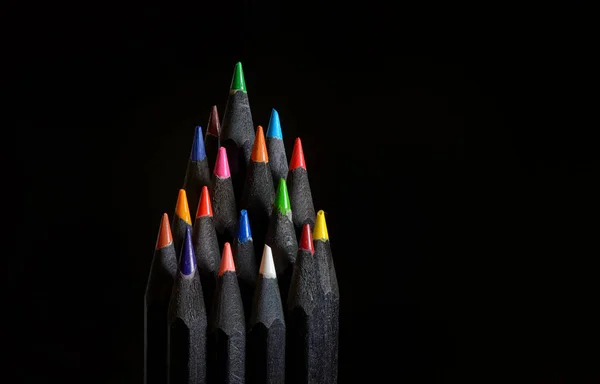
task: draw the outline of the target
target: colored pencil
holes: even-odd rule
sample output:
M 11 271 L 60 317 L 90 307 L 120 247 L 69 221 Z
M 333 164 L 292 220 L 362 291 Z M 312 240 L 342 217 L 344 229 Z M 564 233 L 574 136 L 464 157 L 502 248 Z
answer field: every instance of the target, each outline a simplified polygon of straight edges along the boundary
M 325 318 L 324 339 L 324 345 L 327 349 L 325 358 L 324 359 L 326 372 L 325 376 L 331 379 L 325 383 L 337 383 L 339 339 L 339 288 L 329 240 L 324 211 L 320 210 L 317 214 L 313 231 L 313 238 L 315 250 L 314 256 L 316 260 L 319 282 L 323 291 L 324 297 L 324 308 L 323 313 Z
M 235 196 L 233 188 L 230 170 L 228 162 L 226 148 L 220 147 L 217 157 L 213 174 L 213 181 L 211 194 L 214 213 L 214 222 L 219 240 L 219 245 L 223 244 L 234 237 L 237 223 L 237 212 Z
M 175 211 L 171 224 L 174 241 L 175 250 L 178 258 L 181 252 L 181 245 L 185 237 L 185 233 L 188 228 L 192 229 L 192 222 L 189 209 L 187 194 L 184 189 L 180 189 L 178 195 Z
M 204 139 L 207 159 L 208 163 L 209 170 L 213 170 L 215 165 L 216 158 L 220 145 L 220 126 L 219 117 L 216 104 L 214 105 L 211 110 Z
M 205 185 L 202 190 L 193 227 L 193 245 L 204 296 L 205 306 L 208 311 L 211 307 L 216 285 L 216 281 L 221 257 L 216 232 L 214 225 L 212 205 L 208 189 Z
M 259 254 L 265 242 L 265 238 L 274 199 L 274 190 L 271 172 L 269 164 L 264 135 L 262 127 L 258 126 L 256 134 L 256 138 L 253 145 L 250 163 L 248 167 L 246 180 L 241 201 L 241 208 L 247 209 L 254 236 L 255 252 Z
M 206 348 L 207 316 L 200 279 L 196 264 L 196 259 L 193 249 L 191 229 L 187 228 L 179 259 L 179 267 L 172 290 L 168 314 L 168 358 L 169 384 L 191 384 L 206 383 Z
M 273 179 L 273 185 L 277 185 L 277 184 L 281 178 L 286 179 L 288 172 L 288 162 L 282 135 L 279 114 L 275 109 L 272 109 L 266 135 L 266 143 L 268 151 L 269 161 L 270 166 Z
M 277 193 L 274 203 L 266 238 L 266 244 L 270 246 L 272 250 L 282 299 L 285 307 L 291 278 L 298 249 L 298 244 L 292 220 L 292 212 L 285 179 L 279 179 Z
M 305 224 L 301 233 L 301 239 L 294 269 L 287 302 L 287 326 L 286 383 L 290 384 L 325 383 L 326 379 L 324 375 L 323 363 L 326 356 L 324 352 L 325 348 L 323 341 L 324 317 L 322 313 L 323 307 L 322 303 L 323 295 L 320 285 L 318 284 L 317 269 L 310 226 Z
M 271 248 L 265 244 L 253 302 L 252 313 L 249 325 L 248 340 L 248 384 L 272 384 L 285 383 L 285 348 L 286 328 L 283 310 Z
M 242 65 L 239 61 L 235 67 L 228 98 L 222 122 L 221 136 L 220 145 L 226 148 L 236 196 L 240 196 L 246 176 L 245 176 L 250 160 L 251 150 L 255 137 L 254 126 L 245 81 Z
M 211 181 L 210 173 L 205 149 L 203 136 L 201 127 L 197 126 L 195 130 L 195 134 L 191 152 L 186 171 L 183 187 L 186 191 L 188 199 L 188 204 L 193 208 L 197 207 L 202 187 L 210 185 Z
M 242 301 L 230 245 L 227 242 L 224 246 L 214 300 L 209 323 L 209 349 L 211 354 L 209 362 L 211 369 L 209 383 L 225 384 L 244 383 L 245 375 L 246 332 Z
M 290 163 L 287 182 L 289 189 L 291 205 L 293 213 L 293 220 L 297 235 L 305 223 L 313 227 L 315 218 L 315 211 L 306 166 L 302 145 L 300 138 L 296 138 Z
M 232 247 L 234 262 L 236 269 L 246 320 L 248 321 L 251 314 L 252 302 L 255 289 L 258 272 L 258 266 L 256 261 L 255 252 L 247 211 L 241 209 L 237 235 L 234 239 Z
M 177 269 L 177 262 L 168 215 L 164 213 L 161 220 L 156 245 L 148 279 L 144 298 L 145 308 L 144 316 L 145 348 L 144 363 L 144 384 L 164 384 L 167 380 L 167 315 L 171 292 Z

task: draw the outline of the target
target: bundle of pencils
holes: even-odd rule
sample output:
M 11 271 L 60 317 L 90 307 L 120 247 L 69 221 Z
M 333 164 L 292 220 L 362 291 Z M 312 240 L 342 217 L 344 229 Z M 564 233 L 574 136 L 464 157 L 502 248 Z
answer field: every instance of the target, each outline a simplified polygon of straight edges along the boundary
M 254 126 L 241 63 L 237 62 L 221 126 L 216 106 L 212 107 L 205 132 L 196 126 L 191 152 L 171 222 L 166 212 L 162 216 L 146 289 L 144 323 L 145 340 L 144 349 L 145 362 L 144 383 L 149 384 L 254 383 L 337 383 L 339 332 L 339 291 L 324 211 L 315 212 L 301 138 L 296 138 L 289 162 L 285 148 L 279 114 L 273 108 L 265 135 L 261 126 Z

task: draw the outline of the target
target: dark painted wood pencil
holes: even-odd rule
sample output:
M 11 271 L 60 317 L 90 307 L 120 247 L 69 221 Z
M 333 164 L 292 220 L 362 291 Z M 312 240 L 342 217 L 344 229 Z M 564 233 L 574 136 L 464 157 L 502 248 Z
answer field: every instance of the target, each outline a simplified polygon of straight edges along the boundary
M 218 151 L 220 147 L 220 126 L 219 117 L 216 104 L 211 109 L 204 140 L 208 165 L 209 170 L 213 170 L 215 166 L 216 158 Z
M 252 154 L 247 172 L 247 177 L 241 201 L 241 208 L 247 209 L 254 237 L 255 253 L 259 255 L 264 245 L 275 193 L 273 185 L 271 171 L 262 127 L 258 126 L 255 139 L 252 150 Z
M 226 150 L 223 146 L 218 153 L 213 174 L 213 181 L 211 193 L 212 200 L 212 204 L 214 211 L 214 222 L 217 233 L 220 248 L 234 237 L 237 224 L 237 207 Z
M 301 239 L 293 274 L 287 302 L 287 323 L 286 384 L 322 384 L 327 382 L 324 370 L 325 348 L 323 339 L 324 317 L 322 313 L 323 307 L 323 294 L 318 281 L 318 275 L 310 226 L 306 223 L 301 234 Z
M 189 209 L 187 194 L 184 189 L 179 189 L 178 198 L 176 204 L 175 213 L 173 217 L 171 225 L 175 249 L 178 258 L 181 253 L 181 245 L 184 239 L 187 228 L 192 229 L 192 222 Z
M 291 278 L 298 249 L 298 244 L 292 219 L 293 212 L 292 212 L 285 179 L 279 179 L 276 197 L 274 203 L 266 238 L 266 243 L 272 249 L 282 300 L 285 307 L 289 290 Z
M 246 329 L 242 301 L 230 245 L 229 243 L 225 243 L 223 251 L 215 295 L 209 323 L 209 347 L 210 355 L 209 362 L 210 366 L 209 375 L 210 383 L 225 384 L 241 384 L 245 382 Z
M 222 125 L 220 141 L 220 145 L 226 148 L 234 186 L 235 196 L 241 196 L 248 166 L 251 154 L 251 150 L 255 137 L 254 126 L 245 81 L 242 65 L 239 61 L 235 67 L 230 89 L 229 95 L 222 121 Z
M 167 382 L 167 315 L 171 293 L 177 269 L 177 262 L 168 215 L 164 212 L 161 222 L 145 293 L 144 332 L 145 337 L 144 374 L 144 384 L 163 384 Z
M 211 176 L 208 164 L 205 148 L 202 130 L 200 126 L 197 126 L 195 130 L 195 134 L 191 152 L 186 171 L 183 188 L 186 192 L 189 206 L 193 208 L 197 207 L 202 187 L 211 185 Z
M 297 235 L 301 231 L 304 224 L 309 224 L 313 229 L 315 217 L 315 211 L 306 166 L 302 145 L 300 138 L 296 138 L 290 163 L 287 181 L 290 195 L 291 206 L 293 213 L 293 220 Z
M 288 172 L 288 161 L 283 140 L 279 114 L 274 108 L 272 110 L 266 135 L 266 143 L 268 151 L 269 161 L 270 166 L 273 179 L 273 185 L 277 185 L 281 178 L 286 179 Z
M 323 313 L 325 318 L 324 339 L 324 345 L 326 349 L 325 366 L 325 377 L 331 379 L 325 383 L 337 383 L 338 371 L 339 335 L 339 288 L 334 264 L 331 251 L 324 211 L 320 210 L 317 214 L 313 231 L 313 238 L 315 249 L 314 255 L 317 265 L 319 283 L 323 291 L 324 297 L 324 306 Z
M 284 315 L 271 248 L 265 244 L 256 288 L 253 300 L 252 315 L 249 322 L 247 362 L 248 384 L 276 384 L 285 382 L 285 356 L 286 328 Z
M 221 257 L 216 232 L 214 225 L 212 205 L 208 189 L 205 185 L 202 190 L 193 227 L 193 245 L 204 296 L 206 310 L 210 310 L 216 286 L 216 281 Z
M 255 252 L 247 210 L 241 210 L 240 215 L 237 235 L 234 239 L 232 248 L 234 261 L 244 308 L 246 323 L 250 317 L 252 308 L 252 304 L 258 273 L 258 266 L 256 261 Z
M 188 227 L 182 246 L 178 272 L 173 286 L 168 313 L 168 360 L 169 384 L 201 384 L 207 382 L 206 371 L 206 348 L 207 318 L 202 289 L 193 248 L 191 231 Z

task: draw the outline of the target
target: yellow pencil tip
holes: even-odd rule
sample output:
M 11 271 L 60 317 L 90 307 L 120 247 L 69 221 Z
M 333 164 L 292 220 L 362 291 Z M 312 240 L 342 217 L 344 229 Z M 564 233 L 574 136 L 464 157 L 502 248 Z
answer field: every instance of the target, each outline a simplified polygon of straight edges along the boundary
M 326 241 L 329 239 L 328 234 L 324 210 L 319 210 L 317 214 L 313 231 L 313 240 L 321 240 Z
M 176 215 L 187 223 L 191 225 L 192 223 L 187 197 L 186 191 L 180 188 L 176 206 L 176 212 L 175 210 Z

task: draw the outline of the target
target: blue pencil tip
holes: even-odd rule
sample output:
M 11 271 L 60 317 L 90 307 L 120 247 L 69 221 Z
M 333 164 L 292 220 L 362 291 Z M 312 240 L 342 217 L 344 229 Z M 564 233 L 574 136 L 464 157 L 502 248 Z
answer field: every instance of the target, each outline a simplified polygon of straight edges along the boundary
M 192 240 L 191 230 L 187 226 L 185 237 L 181 251 L 180 258 L 180 271 L 183 275 L 188 276 L 192 275 L 196 268 L 196 262 Z
M 191 157 L 191 161 L 199 161 L 203 160 L 206 156 L 205 147 L 201 127 L 197 125 L 196 129 L 192 148 Z
M 250 240 L 252 240 L 252 236 L 247 212 L 246 210 L 241 210 L 240 215 L 238 229 L 238 236 L 237 234 L 238 239 L 241 243 L 245 243 Z
M 277 138 L 282 140 L 282 134 L 278 112 L 274 109 L 272 109 L 267 131 L 266 136 L 268 137 L 272 137 Z

